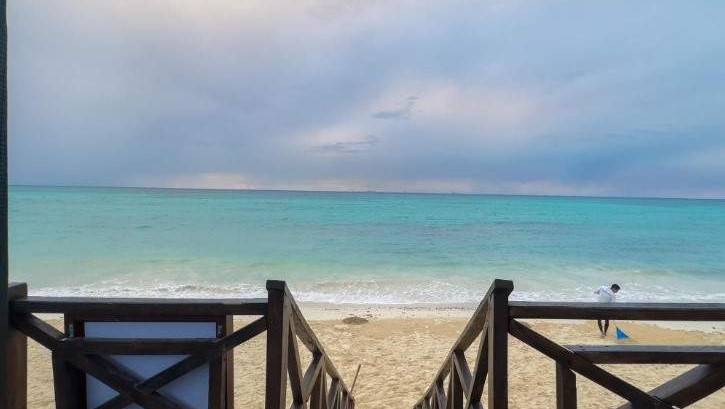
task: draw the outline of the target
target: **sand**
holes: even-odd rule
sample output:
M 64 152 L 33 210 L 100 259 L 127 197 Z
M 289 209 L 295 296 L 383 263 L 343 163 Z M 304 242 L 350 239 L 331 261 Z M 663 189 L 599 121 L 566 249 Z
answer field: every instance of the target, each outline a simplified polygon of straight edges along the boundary
M 457 308 L 417 310 L 396 310 L 392 313 L 386 308 L 349 310 L 337 308 L 306 312 L 311 325 L 347 383 L 352 382 L 358 364 L 362 365 L 355 391 L 358 408 L 410 408 L 423 394 L 470 315 L 470 310 Z M 554 363 L 536 351 L 510 337 L 510 403 L 512 408 L 551 408 L 555 404 Z M 235 408 L 263 408 L 265 338 L 263 334 L 235 349 Z M 637 344 L 725 345 L 725 334 L 714 332 L 675 330 L 647 324 L 622 322 L 621 324 Z M 29 408 L 54 408 L 50 353 L 33 342 L 29 343 Z M 601 340 L 593 322 L 530 322 L 531 327 L 563 344 L 583 343 L 588 344 L 615 343 L 613 338 Z M 646 390 L 650 389 L 691 368 L 691 366 L 645 365 L 603 365 L 607 369 Z M 579 408 L 611 408 L 623 403 L 621 399 L 579 376 Z M 691 407 L 696 408 L 725 408 L 725 389 L 720 391 Z M 355 314 L 368 319 L 368 323 L 357 325 L 343 324 L 341 319 Z M 475 358 L 475 348 L 470 348 L 467 358 L 471 361 Z M 60 326 L 60 319 L 49 319 L 52 324 Z M 309 361 L 309 356 L 303 354 L 303 366 Z M 236 321 L 235 326 L 242 326 L 244 321 Z

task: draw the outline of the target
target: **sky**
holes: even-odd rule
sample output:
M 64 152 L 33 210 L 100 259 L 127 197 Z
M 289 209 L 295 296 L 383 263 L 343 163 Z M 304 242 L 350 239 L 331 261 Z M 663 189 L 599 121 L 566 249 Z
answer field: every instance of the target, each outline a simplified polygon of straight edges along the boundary
M 9 2 L 10 179 L 14 184 L 260 189 L 330 190 L 725 198 L 725 1 L 594 1 L 258 0 L 25 0 Z

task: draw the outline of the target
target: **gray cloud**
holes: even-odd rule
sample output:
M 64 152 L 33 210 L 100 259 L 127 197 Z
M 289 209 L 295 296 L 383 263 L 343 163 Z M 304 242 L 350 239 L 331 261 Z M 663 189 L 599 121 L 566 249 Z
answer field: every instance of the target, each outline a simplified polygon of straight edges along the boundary
M 372 135 L 368 135 L 364 137 L 356 140 L 341 141 L 315 146 L 315 149 L 324 152 L 347 153 L 360 153 L 368 150 L 379 143 L 380 139 Z
M 408 119 L 412 116 L 415 105 L 419 97 L 413 96 L 407 98 L 401 107 L 389 110 L 385 110 L 379 111 L 373 114 L 373 118 L 384 119 L 394 119 L 392 120 Z
M 638 196 L 721 196 L 725 189 L 725 121 L 721 112 L 725 102 L 725 50 L 719 18 L 725 11 L 725 3 L 710 1 L 697 4 L 617 1 L 603 3 L 558 1 L 552 3 L 455 0 L 451 2 L 399 0 L 380 2 L 304 0 L 299 2 L 211 0 L 202 4 L 192 0 L 125 1 L 65 0 L 57 2 L 30 0 L 9 3 L 10 155 L 11 182 L 27 184 L 61 184 L 309 188 L 633 195 Z

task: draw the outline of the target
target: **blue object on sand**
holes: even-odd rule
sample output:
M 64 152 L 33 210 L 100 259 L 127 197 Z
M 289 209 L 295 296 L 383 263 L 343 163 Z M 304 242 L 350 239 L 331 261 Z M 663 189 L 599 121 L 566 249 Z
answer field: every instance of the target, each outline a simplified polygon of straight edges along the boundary
M 617 340 L 621 340 L 630 339 L 630 337 L 623 331 L 618 327 L 616 327 L 616 338 Z

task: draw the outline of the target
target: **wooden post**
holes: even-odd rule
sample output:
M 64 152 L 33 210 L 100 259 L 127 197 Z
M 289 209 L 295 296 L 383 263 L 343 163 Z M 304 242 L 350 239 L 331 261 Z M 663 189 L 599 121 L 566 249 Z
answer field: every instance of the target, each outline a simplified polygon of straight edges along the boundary
M 234 409 L 234 389 L 235 385 L 234 378 L 234 350 L 231 348 L 223 358 L 225 370 L 224 380 L 225 402 L 225 409 Z M 225 319 L 225 327 L 226 331 L 224 335 L 227 336 L 231 335 L 234 331 L 233 315 L 227 315 Z
M 462 380 L 459 375 L 454 362 L 455 356 L 452 353 L 450 363 L 450 375 L 449 375 L 451 383 L 450 384 L 449 391 L 451 406 L 452 409 L 463 409 L 463 389 L 461 388 L 461 384 Z
M 508 327 L 509 321 L 508 298 L 513 289 L 513 282 L 505 280 L 496 279 L 493 284 L 493 289 L 489 303 L 489 313 L 488 320 L 489 324 L 488 349 L 488 408 L 495 409 L 508 409 Z
M 284 409 L 286 405 L 288 348 L 289 314 L 289 304 L 286 298 L 286 283 L 282 281 L 275 281 L 269 280 L 266 285 L 268 292 L 267 327 L 266 387 L 265 409 Z
M 323 367 L 316 379 L 310 400 L 309 409 L 327 409 L 326 392 L 325 390 L 326 386 L 326 373 Z
M 8 351 L 10 340 L 8 282 L 9 284 L 8 245 L 8 188 L 7 165 L 7 37 L 6 0 L 0 0 L 0 409 L 11 409 L 10 401 L 16 393 L 11 388 L 9 369 Z
M 557 409 L 576 409 L 577 405 L 577 395 L 576 376 L 572 370 L 567 366 L 557 362 L 556 365 L 556 395 Z
M 10 326 L 9 331 L 7 347 L 7 384 L 8 392 L 6 396 L 7 409 L 23 409 L 27 408 L 27 337 Z M 26 283 L 11 283 L 8 290 L 9 296 L 9 301 L 26 297 L 28 292 Z
M 53 373 L 56 409 L 67 409 L 82 408 L 86 406 L 86 393 L 84 385 L 84 374 L 72 365 L 66 361 L 65 355 L 61 352 L 57 351 L 52 351 L 52 358 Z

